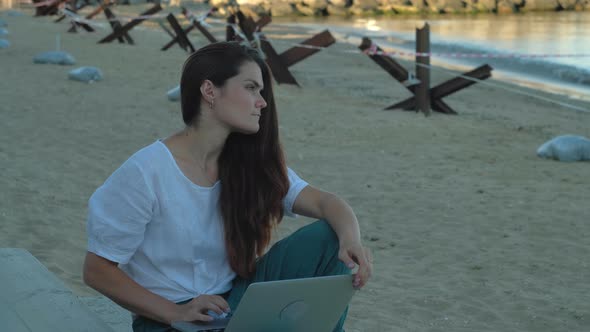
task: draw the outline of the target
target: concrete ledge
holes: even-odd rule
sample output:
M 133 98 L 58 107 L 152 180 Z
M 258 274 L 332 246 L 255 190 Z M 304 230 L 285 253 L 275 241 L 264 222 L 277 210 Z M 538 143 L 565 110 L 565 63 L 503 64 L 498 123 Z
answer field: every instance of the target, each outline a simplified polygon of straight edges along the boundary
M 20 332 L 53 332 L 57 331 L 88 332 L 113 332 L 113 330 L 93 312 L 88 309 L 66 286 L 61 280 L 54 275 L 33 256 L 27 251 L 23 249 L 7 248 L 0 248 L 0 319 L 3 331 Z
M 132 329 L 132 324 L 131 313 L 104 296 L 89 296 L 87 297 L 78 297 L 79 300 L 87 307 L 98 316 L 116 332 L 130 332 Z

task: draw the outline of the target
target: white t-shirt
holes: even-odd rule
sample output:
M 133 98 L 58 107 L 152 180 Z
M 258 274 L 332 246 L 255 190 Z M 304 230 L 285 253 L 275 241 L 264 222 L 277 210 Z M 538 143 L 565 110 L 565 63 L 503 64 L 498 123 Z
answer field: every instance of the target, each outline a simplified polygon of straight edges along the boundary
M 150 291 L 174 302 L 184 301 L 202 294 L 221 294 L 231 289 L 232 281 L 236 275 L 229 265 L 224 242 L 223 224 L 218 205 L 221 184 L 219 180 L 211 187 L 201 187 L 189 180 L 180 169 L 166 145 L 159 140 L 134 154 L 99 187 L 89 200 L 87 225 L 88 251 L 115 262 L 134 280 Z M 292 170 L 288 169 L 290 187 L 283 202 L 285 214 L 293 215 L 292 208 L 296 198 L 307 183 L 296 175 Z

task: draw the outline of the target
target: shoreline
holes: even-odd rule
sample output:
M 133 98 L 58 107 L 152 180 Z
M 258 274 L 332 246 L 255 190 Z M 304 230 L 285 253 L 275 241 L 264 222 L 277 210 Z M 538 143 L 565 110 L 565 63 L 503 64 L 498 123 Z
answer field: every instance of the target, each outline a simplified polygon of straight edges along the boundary
M 479 63 L 468 57 L 464 58 L 456 57 L 444 57 L 438 56 L 432 58 L 433 71 L 440 69 L 466 72 L 491 61 L 491 65 L 494 69 L 491 75 L 502 81 L 516 86 L 529 88 L 584 102 L 590 102 L 590 85 L 571 82 L 554 77 L 529 74 L 515 68 L 507 69 L 500 66 L 500 70 L 493 62 L 493 58 L 487 59 L 483 56 Z M 400 37 L 407 31 L 400 32 L 387 36 L 387 30 L 374 21 L 365 21 L 360 18 L 355 18 L 348 20 L 327 19 L 324 21 L 311 18 L 299 18 L 294 22 L 280 18 L 274 23 L 294 28 L 303 28 L 313 31 L 318 31 L 332 28 L 332 32 L 338 42 L 350 45 L 357 51 L 362 36 L 371 36 L 378 32 L 374 39 L 385 51 L 411 53 L 415 51 L 408 47 L 402 47 L 401 43 L 413 42 Z M 507 49 L 502 51 L 480 50 L 475 50 L 443 51 L 439 52 L 433 51 L 433 53 L 506 53 L 513 53 Z M 415 60 L 409 56 L 397 55 L 393 57 L 397 61 L 413 62 Z M 365 33 L 362 33 L 363 28 L 358 26 L 366 23 Z M 436 24 L 437 20 L 432 22 L 428 23 Z

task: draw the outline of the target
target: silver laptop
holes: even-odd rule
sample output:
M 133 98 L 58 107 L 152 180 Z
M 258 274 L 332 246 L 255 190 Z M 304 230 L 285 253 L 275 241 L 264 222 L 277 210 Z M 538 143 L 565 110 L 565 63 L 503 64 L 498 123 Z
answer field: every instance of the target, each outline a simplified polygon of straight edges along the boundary
M 231 317 L 218 319 L 211 322 L 173 322 L 172 327 L 183 332 L 212 331 L 219 330 L 227 332 L 332 332 L 338 321 L 355 292 L 352 283 L 352 275 L 339 275 L 335 276 L 318 277 L 253 283 L 248 287 L 238 307 Z

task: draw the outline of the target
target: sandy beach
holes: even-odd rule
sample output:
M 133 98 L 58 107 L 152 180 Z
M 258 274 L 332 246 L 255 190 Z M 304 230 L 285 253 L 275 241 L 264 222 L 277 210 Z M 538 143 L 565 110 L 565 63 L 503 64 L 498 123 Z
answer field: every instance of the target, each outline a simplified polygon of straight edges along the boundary
M 353 297 L 346 332 L 399 331 L 590 331 L 590 162 L 565 163 L 538 158 L 534 152 L 542 143 L 560 134 L 574 134 L 590 137 L 590 113 L 578 112 L 544 101 L 510 92 L 516 87 L 490 79 L 502 88 L 477 84 L 444 100 L 460 114 L 456 117 L 435 113 L 427 118 L 419 113 L 381 110 L 411 95 L 364 54 L 345 53 L 357 47 L 340 42 L 292 67 L 292 72 L 302 86 L 275 85 L 282 140 L 290 166 L 313 185 L 344 197 L 356 211 L 365 243 L 375 255 L 375 274 L 369 285 Z M 155 24 L 141 25 L 130 32 L 137 45 L 96 43 L 111 31 L 101 15 L 96 33 L 67 33 L 69 23 L 53 23 L 54 17 L 33 17 L 30 9 L 21 17 L 0 16 L 8 24 L 10 47 L 0 52 L 0 247 L 24 247 L 80 296 L 98 295 L 81 281 L 81 269 L 86 247 L 85 220 L 89 195 L 132 153 L 182 127 L 179 103 L 167 101 L 166 92 L 178 84 L 182 65 L 187 54 L 177 46 L 163 53 L 160 49 L 170 37 Z M 280 52 L 315 32 L 271 24 L 264 30 Z M 53 50 L 59 33 L 62 49 L 76 57 L 76 66 L 36 65 L 32 60 L 37 53 Z M 105 80 L 91 84 L 67 80 L 67 72 L 82 65 L 101 68 Z M 277 240 L 310 221 L 305 218 L 285 218 L 276 236 Z M 590 109 L 590 103 L 520 87 L 516 89 Z M 139 13 L 148 6 L 115 7 L 115 12 Z M 433 85 L 453 77 L 443 72 L 432 72 Z M 189 34 L 196 48 L 207 43 L 200 33 Z M 224 30 L 213 29 L 221 39 Z M 412 63 L 399 60 L 409 69 Z

